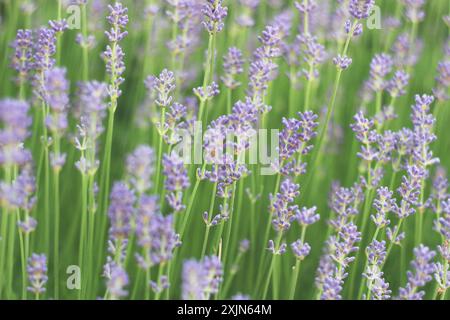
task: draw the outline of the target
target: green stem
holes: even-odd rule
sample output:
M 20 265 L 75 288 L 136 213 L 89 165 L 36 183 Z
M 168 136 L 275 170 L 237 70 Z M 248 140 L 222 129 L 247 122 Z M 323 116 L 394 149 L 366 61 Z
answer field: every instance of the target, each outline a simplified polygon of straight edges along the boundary
M 289 300 L 293 300 L 294 299 L 297 286 L 298 278 L 300 273 L 300 269 L 302 260 L 298 259 L 296 259 L 296 263 L 294 268 L 295 269 L 291 271 L 292 273 L 290 287 Z M 302 226 L 301 237 L 301 241 L 303 244 L 305 240 L 306 230 L 307 226 Z

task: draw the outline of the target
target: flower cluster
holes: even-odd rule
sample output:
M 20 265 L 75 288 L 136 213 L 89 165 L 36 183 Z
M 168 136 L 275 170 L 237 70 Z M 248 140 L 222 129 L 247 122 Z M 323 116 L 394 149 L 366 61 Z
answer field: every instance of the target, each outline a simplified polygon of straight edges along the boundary
M 222 280 L 223 272 L 223 267 L 221 262 L 217 256 L 207 256 L 202 261 L 190 260 L 184 262 L 183 271 L 182 298 L 188 300 L 206 300 L 218 292 Z

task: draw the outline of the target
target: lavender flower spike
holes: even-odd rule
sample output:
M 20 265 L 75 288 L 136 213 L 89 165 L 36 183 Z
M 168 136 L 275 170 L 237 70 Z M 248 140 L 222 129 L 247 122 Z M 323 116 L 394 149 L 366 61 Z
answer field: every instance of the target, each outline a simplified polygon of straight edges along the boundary
M 18 72 L 17 81 L 19 84 L 23 84 L 27 80 L 31 78 L 30 73 L 33 67 L 33 38 L 32 31 L 27 29 L 24 30 L 18 29 L 16 37 L 11 47 L 14 49 L 14 54 L 12 58 L 12 67 Z
M 369 17 L 372 8 L 376 1 L 372 0 L 350 0 L 349 5 L 349 13 L 356 19 L 364 19 Z
M 127 35 L 127 31 L 121 30 L 127 26 L 128 20 L 127 10 L 122 4 L 117 2 L 114 6 L 108 5 L 110 13 L 106 20 L 111 24 L 111 29 L 105 33 L 110 43 L 106 48 L 102 56 L 106 63 L 106 70 L 111 79 L 111 83 L 109 87 L 109 93 L 114 102 L 121 95 L 121 91 L 118 87 L 122 84 L 124 80 L 122 76 L 125 70 L 124 53 L 121 47 L 118 43 Z M 114 111 L 116 107 L 116 101 L 110 106 Z
M 236 80 L 236 76 L 243 72 L 243 66 L 244 62 L 243 58 L 242 53 L 237 47 L 232 47 L 228 49 L 227 54 L 223 57 L 224 63 L 223 61 L 224 75 L 220 78 L 223 82 L 229 89 L 233 89 L 237 88 L 241 83 Z
M 202 12 L 204 16 L 203 25 L 210 34 L 215 34 L 223 30 L 224 24 L 223 20 L 226 18 L 228 12 L 228 8 L 222 6 L 223 0 L 207 0 L 203 7 Z
M 208 256 L 202 261 L 189 260 L 184 263 L 183 268 L 182 298 L 186 300 L 207 300 L 212 295 L 218 292 L 220 283 L 222 282 L 223 270 L 222 264 L 218 257 L 214 256 Z
M 135 209 L 133 207 L 135 201 L 135 197 L 132 191 L 128 187 L 128 186 L 121 182 L 115 183 L 111 192 L 110 199 L 110 204 L 108 212 L 109 219 L 111 224 L 109 232 L 110 239 L 117 242 L 117 241 L 122 242 L 127 239 L 131 228 L 130 222 Z
M 47 257 L 43 254 L 37 254 L 33 253 L 28 259 L 28 264 L 27 269 L 28 277 L 30 284 L 27 291 L 33 292 L 37 296 L 46 291 L 45 286 L 48 280 L 47 273 Z
M 16 100 L 6 99 L 0 101 L 0 165 L 17 165 L 22 166 L 31 160 L 31 156 L 30 152 L 23 148 L 23 144 L 29 135 L 29 127 L 31 124 L 32 120 L 28 115 L 29 106 L 27 102 Z
M 143 194 L 151 188 L 151 177 L 154 171 L 154 165 L 155 157 L 154 152 L 152 148 L 146 145 L 141 145 L 136 148 L 127 158 L 126 165 L 130 183 L 139 196 L 140 195 Z
M 433 279 L 431 275 L 434 270 L 433 264 L 431 262 L 435 255 L 435 252 L 430 250 L 430 249 L 422 244 L 414 249 L 415 260 L 412 261 L 411 264 L 413 271 L 407 271 L 407 277 L 408 281 L 405 288 L 400 288 L 399 295 L 399 299 L 410 300 L 421 300 L 426 293 L 423 291 L 419 291 L 417 290 L 424 286 Z

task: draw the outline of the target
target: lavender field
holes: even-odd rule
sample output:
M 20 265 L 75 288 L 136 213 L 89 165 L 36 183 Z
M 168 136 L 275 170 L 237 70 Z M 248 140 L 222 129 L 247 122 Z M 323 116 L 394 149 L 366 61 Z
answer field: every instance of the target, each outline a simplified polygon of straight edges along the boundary
M 229 299 L 388 300 L 450 299 L 450 198 L 448 176 L 450 169 L 450 6 L 449 0 L 125 0 L 0 0 L 0 299 L 215 300 Z

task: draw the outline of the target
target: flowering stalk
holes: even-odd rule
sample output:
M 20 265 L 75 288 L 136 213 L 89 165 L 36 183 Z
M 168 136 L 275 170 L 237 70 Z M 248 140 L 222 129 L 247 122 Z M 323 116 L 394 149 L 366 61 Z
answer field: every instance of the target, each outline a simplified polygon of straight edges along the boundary
M 291 279 L 291 283 L 288 300 L 292 300 L 294 299 L 298 281 L 298 279 L 300 272 L 301 263 L 304 257 L 302 256 L 303 257 L 299 257 L 296 259 L 296 263 L 292 273 Z M 307 226 L 308 225 L 304 225 L 301 229 L 301 234 L 300 243 L 304 244 Z
M 110 31 L 106 31 L 105 33 L 110 43 L 104 52 L 103 57 L 106 63 L 106 67 L 109 78 L 109 86 L 108 91 L 110 98 L 110 102 L 108 108 L 108 118 L 107 129 L 100 182 L 100 188 L 101 212 L 106 209 L 108 201 L 110 178 L 110 169 L 112 142 L 114 121 L 114 117 L 118 104 L 118 99 L 121 94 L 120 85 L 125 80 L 121 77 L 125 70 L 124 57 L 123 50 L 118 43 L 128 35 L 127 31 L 123 31 L 128 22 L 128 9 L 124 7 L 121 3 L 117 2 L 114 6 L 109 5 L 108 7 L 110 14 L 107 19 L 111 26 Z

